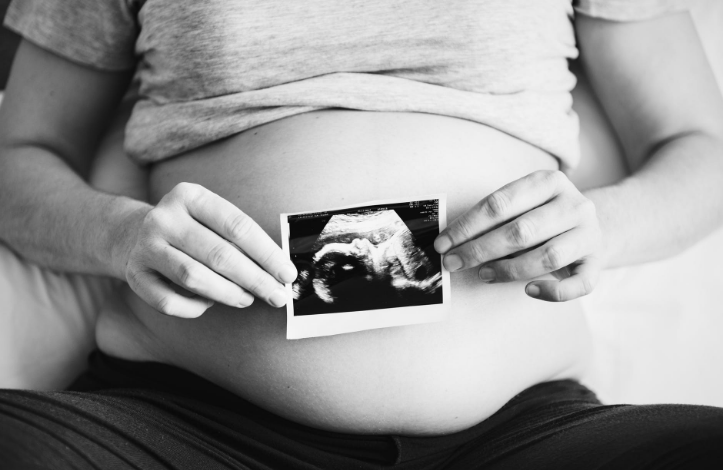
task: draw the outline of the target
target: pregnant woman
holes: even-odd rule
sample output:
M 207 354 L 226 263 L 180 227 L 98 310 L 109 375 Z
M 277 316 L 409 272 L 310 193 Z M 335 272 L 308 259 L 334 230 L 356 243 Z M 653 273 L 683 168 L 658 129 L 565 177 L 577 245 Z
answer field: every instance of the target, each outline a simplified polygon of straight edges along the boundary
M 722 462 L 723 409 L 688 406 L 604 406 L 576 380 L 584 367 L 590 338 L 577 298 L 591 292 L 600 269 L 666 257 L 688 246 L 720 224 L 723 217 L 723 103 L 689 17 L 671 2 L 580 1 L 574 20 L 570 1 L 336 2 L 113 0 L 23 0 L 12 3 L 6 24 L 24 36 L 0 113 L 0 239 L 30 260 L 60 270 L 110 275 L 127 282 L 99 319 L 90 369 L 66 392 L 0 391 L 0 456 L 25 468 L 354 468 L 620 468 Z M 451 275 L 452 315 L 446 322 L 291 341 L 285 339 L 287 297 L 281 284 L 296 280 L 296 270 L 280 249 L 279 214 L 434 193 L 447 193 L 449 226 L 434 243 Z M 634 174 L 620 183 L 581 194 L 565 176 L 578 160 L 577 125 L 569 94 L 575 82 L 566 62 L 577 56 L 575 33 L 590 80 L 619 134 Z M 132 76 L 140 94 L 126 128 L 125 147 L 131 159 L 149 168 L 149 203 L 93 190 L 84 181 L 94 150 Z

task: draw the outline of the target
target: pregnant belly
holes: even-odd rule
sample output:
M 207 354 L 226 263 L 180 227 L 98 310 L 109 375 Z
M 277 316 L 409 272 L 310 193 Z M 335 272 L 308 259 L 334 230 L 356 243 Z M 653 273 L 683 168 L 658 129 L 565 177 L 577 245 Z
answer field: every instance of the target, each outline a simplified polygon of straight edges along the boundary
M 467 428 L 487 418 L 518 392 L 540 381 L 576 376 L 588 342 L 586 326 L 578 303 L 552 304 L 530 299 L 523 292 L 524 283 L 485 285 L 477 280 L 475 270 L 451 274 L 452 315 L 446 322 L 381 329 L 321 338 L 286 340 L 286 309 L 274 309 L 258 301 L 244 310 L 217 305 L 194 320 L 165 317 L 151 310 L 128 290 L 123 295 L 131 313 L 110 309 L 102 314 L 98 329 L 98 345 L 109 354 L 131 359 L 160 361 L 188 369 L 262 407 L 290 419 L 322 429 L 353 433 L 444 434 Z M 279 213 L 320 209 L 378 199 L 424 196 L 433 193 L 447 193 L 450 222 L 496 188 L 535 170 L 557 168 L 556 160 L 544 152 L 491 128 L 466 121 L 433 115 L 330 110 L 305 114 L 264 125 L 157 165 L 151 171 L 150 195 L 156 201 L 181 180 L 201 184 L 237 205 L 254 219 L 280 245 Z

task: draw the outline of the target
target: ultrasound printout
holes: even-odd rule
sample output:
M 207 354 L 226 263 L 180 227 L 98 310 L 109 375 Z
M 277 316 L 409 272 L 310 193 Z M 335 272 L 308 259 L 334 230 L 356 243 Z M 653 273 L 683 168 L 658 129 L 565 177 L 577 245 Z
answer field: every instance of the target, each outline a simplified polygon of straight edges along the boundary
M 443 194 L 416 199 L 377 201 L 348 207 L 309 212 L 281 215 L 282 247 L 298 270 L 298 278 L 286 287 L 291 299 L 287 306 L 287 338 L 294 339 L 343 333 L 375 328 L 439 321 L 446 317 L 449 304 L 449 274 L 442 266 L 441 257 L 433 248 L 434 239 L 446 225 L 446 201 Z

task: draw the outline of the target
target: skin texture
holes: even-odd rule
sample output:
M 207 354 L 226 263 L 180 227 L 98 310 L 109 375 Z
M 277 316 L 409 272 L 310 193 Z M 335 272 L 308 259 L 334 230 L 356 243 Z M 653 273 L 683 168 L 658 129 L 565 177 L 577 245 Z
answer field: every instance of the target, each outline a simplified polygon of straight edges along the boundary
M 678 14 L 651 21 L 621 24 L 580 17 L 576 23 L 584 63 L 595 90 L 618 131 L 635 173 L 617 185 L 596 189 L 584 195 L 595 204 L 602 243 L 581 249 L 579 236 L 558 240 L 558 251 L 602 260 L 600 265 L 613 266 L 651 260 L 674 254 L 702 237 L 720 223 L 723 190 L 718 183 L 723 173 L 723 104 L 688 14 Z M 161 237 L 160 225 L 149 224 L 150 204 L 96 192 L 82 181 L 92 157 L 92 149 L 127 83 L 128 74 L 100 72 L 74 64 L 23 42 L 18 54 L 0 114 L 0 217 L 3 221 L 0 238 L 26 257 L 40 264 L 62 270 L 106 274 L 130 281 L 145 272 L 189 272 L 192 263 L 147 256 L 147 264 L 131 262 L 138 250 L 139 234 L 151 232 Z M 166 313 L 193 317 L 201 307 L 198 302 L 183 301 L 182 295 L 157 285 L 151 301 L 157 306 L 188 305 Z M 547 284 L 537 284 L 546 300 L 565 300 L 588 291 L 598 267 L 592 267 L 590 276 L 576 288 L 561 293 Z M 550 218 L 529 239 L 536 240 L 564 232 L 570 223 Z M 228 285 L 220 281 L 201 290 L 211 298 L 227 298 Z M 542 266 L 545 256 L 528 256 L 532 271 L 556 271 L 557 264 Z M 519 193 L 542 194 L 530 177 Z M 193 258 L 210 269 L 214 268 L 208 251 Z M 486 231 L 485 222 L 477 222 L 471 238 Z M 188 188 L 179 188 L 179 200 L 190 202 Z M 225 234 L 206 229 L 203 236 L 206 240 Z M 590 226 L 589 217 L 580 217 L 577 227 Z M 484 256 L 467 264 L 475 267 Z M 179 278 L 181 287 L 194 288 Z M 540 198 L 537 207 L 550 204 Z M 589 204 L 577 205 L 584 213 Z M 509 229 L 506 244 L 515 232 Z M 478 211 L 485 205 L 476 205 L 471 211 Z

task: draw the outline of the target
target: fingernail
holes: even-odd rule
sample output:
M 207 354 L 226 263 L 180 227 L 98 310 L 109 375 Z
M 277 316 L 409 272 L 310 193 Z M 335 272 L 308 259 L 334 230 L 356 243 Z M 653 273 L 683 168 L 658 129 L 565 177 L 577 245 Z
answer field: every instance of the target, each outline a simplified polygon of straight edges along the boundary
M 284 306 L 287 300 L 287 295 L 285 291 L 280 289 L 274 292 L 270 297 L 270 303 L 274 306 L 278 308 Z
M 540 289 L 538 286 L 534 285 L 530 285 L 526 287 L 526 294 L 532 297 L 538 297 L 540 293 Z
M 459 270 L 463 265 L 461 258 L 457 255 L 453 254 L 444 257 L 444 265 L 446 269 L 452 272 Z
M 296 268 L 292 265 L 285 264 L 287 265 L 282 266 L 279 272 L 279 276 L 283 282 L 287 283 L 291 283 L 295 281 L 297 276 L 297 272 Z
M 485 268 L 481 268 L 479 271 L 479 278 L 481 281 L 488 282 L 495 280 L 496 274 L 493 268 L 485 267 Z
M 452 243 L 450 239 L 446 236 L 442 236 L 435 239 L 434 246 L 435 250 L 439 253 L 443 253 L 447 251 L 452 247 Z

